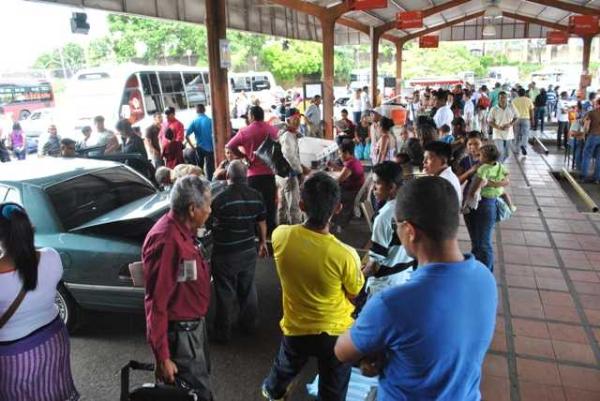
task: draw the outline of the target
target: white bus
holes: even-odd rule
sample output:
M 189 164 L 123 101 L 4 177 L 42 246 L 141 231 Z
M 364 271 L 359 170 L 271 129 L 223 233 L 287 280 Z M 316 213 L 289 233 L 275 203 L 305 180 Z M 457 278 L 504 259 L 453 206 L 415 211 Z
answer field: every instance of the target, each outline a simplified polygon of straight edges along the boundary
M 210 105 L 210 94 L 208 69 L 183 66 L 150 66 L 131 64 L 81 70 L 70 80 L 65 93 L 65 108 L 60 113 L 65 136 L 77 135 L 80 128 L 86 125 L 93 126 L 93 118 L 101 114 L 105 119 L 107 128 L 112 130 L 119 118 L 128 118 L 134 127 L 140 127 L 142 131 L 152 123 L 153 114 L 164 111 L 168 107 L 175 107 L 177 118 L 186 126 L 195 118 L 195 105 L 200 104 Z

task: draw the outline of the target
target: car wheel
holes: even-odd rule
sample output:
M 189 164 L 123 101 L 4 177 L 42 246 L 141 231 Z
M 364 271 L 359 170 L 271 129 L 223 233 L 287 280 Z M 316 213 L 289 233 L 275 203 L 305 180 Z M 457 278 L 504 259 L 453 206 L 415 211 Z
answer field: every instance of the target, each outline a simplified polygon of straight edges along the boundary
M 31 113 L 29 110 L 22 110 L 19 114 L 19 120 L 23 120 L 29 117 Z
M 58 309 L 60 318 L 61 318 L 71 333 L 77 329 L 79 322 L 79 308 L 73 298 L 69 293 L 64 285 L 65 284 L 60 283 L 58 287 L 57 292 L 55 298 L 55 303 Z

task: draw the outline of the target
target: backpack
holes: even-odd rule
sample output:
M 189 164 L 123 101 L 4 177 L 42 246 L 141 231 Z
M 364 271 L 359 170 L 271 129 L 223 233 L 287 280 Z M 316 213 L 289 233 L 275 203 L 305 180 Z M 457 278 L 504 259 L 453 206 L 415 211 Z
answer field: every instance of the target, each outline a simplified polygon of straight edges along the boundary
M 490 98 L 484 95 L 481 95 L 479 99 L 477 105 L 478 108 L 483 109 L 487 109 L 491 106 L 491 102 Z

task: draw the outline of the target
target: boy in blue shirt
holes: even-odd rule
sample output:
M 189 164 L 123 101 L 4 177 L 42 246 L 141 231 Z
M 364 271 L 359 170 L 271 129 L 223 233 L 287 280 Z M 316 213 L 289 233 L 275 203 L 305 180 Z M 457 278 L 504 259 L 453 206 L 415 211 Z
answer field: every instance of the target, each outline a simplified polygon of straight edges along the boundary
M 399 191 L 396 208 L 397 233 L 408 254 L 419 261 L 419 267 L 403 285 L 391 288 L 377 294 L 368 301 L 352 328 L 337 340 L 334 353 L 341 362 L 352 362 L 376 355 L 383 355 L 383 366 L 379 380 L 378 401 L 426 400 L 447 401 L 480 401 L 481 366 L 494 332 L 497 302 L 496 282 L 491 272 L 471 255 L 461 255 L 457 237 L 459 222 L 459 204 L 451 184 L 436 175 L 407 182 Z

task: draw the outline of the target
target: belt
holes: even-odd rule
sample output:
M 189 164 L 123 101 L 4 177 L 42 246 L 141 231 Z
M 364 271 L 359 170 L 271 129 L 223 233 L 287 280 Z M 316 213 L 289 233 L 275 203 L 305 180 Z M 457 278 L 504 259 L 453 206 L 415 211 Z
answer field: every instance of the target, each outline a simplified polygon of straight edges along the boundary
M 188 332 L 195 331 L 198 327 L 202 321 L 202 318 L 197 320 L 181 321 L 169 321 L 168 326 L 168 331 L 182 332 L 180 331 Z

